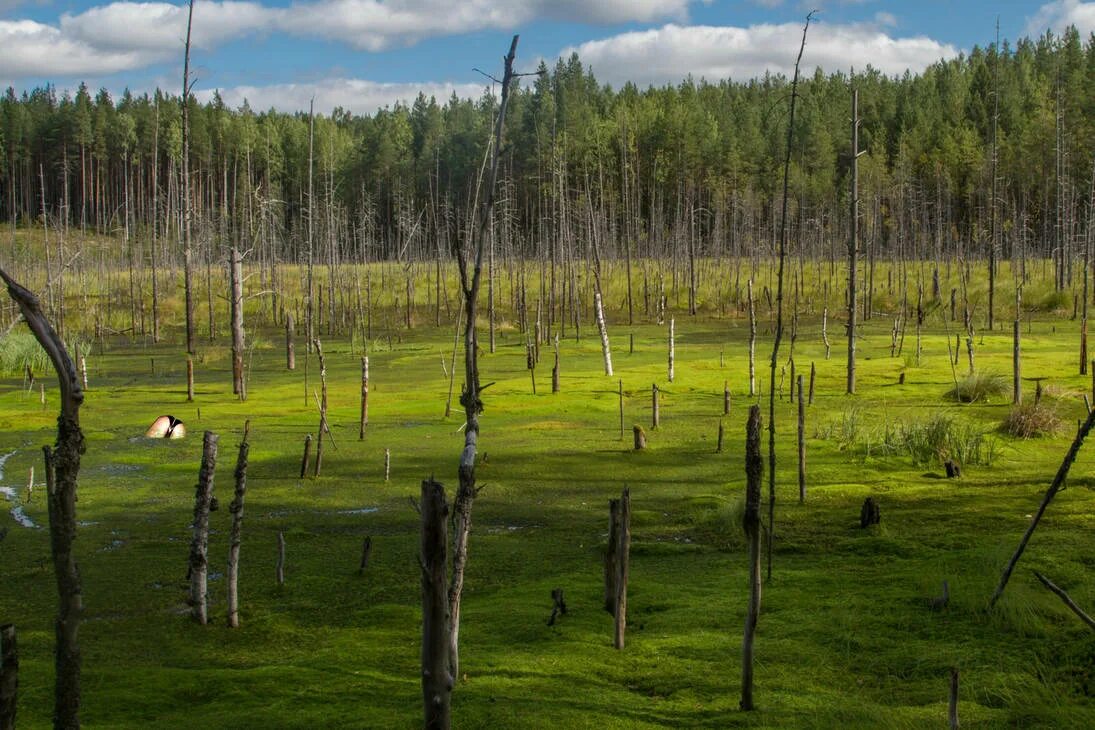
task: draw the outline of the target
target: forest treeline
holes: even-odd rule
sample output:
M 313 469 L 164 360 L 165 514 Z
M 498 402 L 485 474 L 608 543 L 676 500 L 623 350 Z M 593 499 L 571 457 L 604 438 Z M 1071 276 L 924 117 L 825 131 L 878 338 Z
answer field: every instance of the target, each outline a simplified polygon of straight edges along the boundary
M 994 245 L 1002 256 L 1053 256 L 1065 278 L 1089 234 L 1095 173 L 1095 37 L 1068 32 L 980 49 L 895 79 L 873 70 L 804 77 L 793 132 L 790 180 L 792 241 L 797 254 L 840 258 L 847 245 L 852 85 L 859 90 L 861 231 L 866 251 L 883 255 L 982 257 Z M 684 81 L 672 87 L 610 89 L 574 55 L 523 79 L 511 100 L 493 234 L 502 255 L 567 256 L 766 255 L 775 239 L 790 82 L 780 75 L 745 81 Z M 467 226 L 498 100 L 486 89 L 479 100 L 425 98 L 364 116 L 337 109 L 329 116 L 232 108 L 216 96 L 207 104 L 190 99 L 190 175 L 198 257 L 220 261 L 229 245 L 254 246 L 279 261 L 300 261 L 313 247 L 317 261 L 446 258 Z M 17 224 L 45 219 L 51 227 L 125 235 L 118 257 L 178 261 L 182 214 L 180 96 L 159 92 L 115 98 L 82 85 L 74 95 L 46 87 L 19 94 L 9 88 L 0 103 L 0 217 Z

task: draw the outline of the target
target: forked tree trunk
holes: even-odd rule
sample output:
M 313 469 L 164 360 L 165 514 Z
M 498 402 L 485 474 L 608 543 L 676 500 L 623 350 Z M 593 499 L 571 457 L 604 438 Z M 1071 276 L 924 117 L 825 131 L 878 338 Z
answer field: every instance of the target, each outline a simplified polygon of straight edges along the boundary
M 205 625 L 208 621 L 208 607 L 207 584 L 209 517 L 213 493 L 215 468 L 218 443 L 218 435 L 211 431 L 205 431 L 203 437 L 203 450 L 198 482 L 196 486 L 193 526 L 193 535 L 189 557 L 190 579 L 190 589 L 189 602 L 191 609 L 191 616 L 200 624 Z
M 421 527 L 419 556 L 421 573 L 422 603 L 422 639 L 421 670 L 425 728 L 429 729 L 448 730 L 451 721 L 450 704 L 454 678 L 451 673 L 450 642 L 450 609 L 447 574 L 447 562 L 449 507 L 442 485 L 431 480 L 421 482 Z
M 242 527 L 249 449 L 249 421 L 244 428 L 243 440 L 240 444 L 234 475 L 235 486 L 234 497 L 229 507 L 232 518 L 229 554 L 226 574 L 227 582 L 227 597 L 228 627 L 237 628 L 239 624 L 238 574 L 241 543 Z
M 78 635 L 82 602 L 81 583 L 73 549 L 76 532 L 77 479 L 81 457 L 85 447 L 84 438 L 79 422 L 79 409 L 85 397 L 74 364 L 62 341 L 42 311 L 39 300 L 33 293 L 19 285 L 0 268 L 0 276 L 38 342 L 49 357 L 58 377 L 61 403 L 56 441 L 53 448 L 44 447 L 51 551 L 57 584 L 59 602 L 56 622 L 54 728 L 78 728 L 81 696 L 81 658 Z
M 749 711 L 755 708 L 753 696 L 754 684 L 753 672 L 754 654 L 754 636 L 759 615 L 761 596 L 761 568 L 760 511 L 763 463 L 761 452 L 761 418 L 759 406 L 753 405 L 750 409 L 747 426 L 745 465 L 747 482 L 746 491 L 746 502 L 743 524 L 748 546 L 749 574 L 749 599 L 742 646 L 742 686 L 740 710 Z

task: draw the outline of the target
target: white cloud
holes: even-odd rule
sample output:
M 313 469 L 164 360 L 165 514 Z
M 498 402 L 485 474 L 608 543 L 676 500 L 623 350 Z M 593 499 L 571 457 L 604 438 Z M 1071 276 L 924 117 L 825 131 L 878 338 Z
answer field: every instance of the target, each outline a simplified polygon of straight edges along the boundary
M 158 60 L 159 54 L 134 49 L 112 50 L 97 48 L 79 39 L 67 37 L 57 28 L 30 20 L 0 21 L 0 73 L 0 77 L 15 79 L 27 77 L 90 75 L 108 74 L 143 66 Z
M 1047 28 L 1058 33 L 1071 25 L 1076 26 L 1082 38 L 1095 30 L 1095 2 L 1081 2 L 1077 0 L 1057 0 L 1041 6 L 1038 12 L 1027 21 L 1026 33 L 1033 36 L 1041 35 Z
M 60 20 L 60 29 L 65 35 L 105 50 L 122 49 L 140 49 L 176 56 L 184 45 L 188 11 L 186 5 L 176 5 L 160 2 L 139 3 L 131 2 L 116 2 L 108 5 L 93 7 L 78 15 L 64 14 Z M 209 49 L 249 33 L 269 29 L 276 18 L 277 11 L 253 2 L 200 2 L 195 4 L 192 44 L 195 48 Z
M 744 28 L 720 26 L 682 26 L 671 24 L 655 29 L 627 33 L 566 48 L 559 54 L 565 57 L 576 51 L 600 81 L 616 84 L 632 81 L 640 85 L 674 83 L 691 73 L 696 78 L 741 80 L 761 76 L 767 71 L 791 75 L 803 28 L 796 22 L 777 25 L 765 24 Z M 957 48 L 925 37 L 893 38 L 870 24 L 835 25 L 816 22 L 811 28 L 803 58 L 803 69 L 808 73 L 818 66 L 828 72 L 871 66 L 887 74 L 900 74 L 908 69 L 917 73 L 936 60 L 957 55 Z
M 307 110 L 311 99 L 315 97 L 315 110 L 320 113 L 330 113 L 336 106 L 360 114 L 372 113 L 381 108 L 393 106 L 397 102 L 412 103 L 420 92 L 428 97 L 433 96 L 442 104 L 455 92 L 459 98 L 477 98 L 483 94 L 485 86 L 478 84 L 457 84 L 441 82 L 407 83 L 384 83 L 361 79 L 331 78 L 312 83 L 290 83 L 261 86 L 238 86 L 219 90 L 222 99 L 229 107 L 238 107 L 246 100 L 253 110 L 262 111 L 272 108 L 287 112 Z M 200 101 L 211 100 L 214 91 L 195 92 Z

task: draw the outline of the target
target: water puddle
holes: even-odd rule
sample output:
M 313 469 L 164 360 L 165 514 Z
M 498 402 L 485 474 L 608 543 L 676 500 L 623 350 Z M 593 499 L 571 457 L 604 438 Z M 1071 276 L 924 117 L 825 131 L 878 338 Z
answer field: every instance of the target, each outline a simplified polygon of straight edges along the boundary
M 10 513 L 13 519 L 20 525 L 25 528 L 36 529 L 39 527 L 32 519 L 27 516 L 22 506 L 15 504 L 18 500 L 16 489 L 12 487 L 0 487 L 0 494 L 3 494 L 9 502 L 13 503 Z M 13 451 L 4 455 L 0 455 L 0 482 L 4 477 L 4 466 L 7 460 L 17 452 Z

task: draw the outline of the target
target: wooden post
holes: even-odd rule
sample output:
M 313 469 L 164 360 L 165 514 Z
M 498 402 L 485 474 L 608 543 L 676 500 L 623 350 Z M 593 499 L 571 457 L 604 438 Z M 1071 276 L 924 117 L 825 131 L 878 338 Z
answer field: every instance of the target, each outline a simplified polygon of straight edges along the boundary
M 803 396 L 804 376 L 799 374 L 797 378 L 798 394 L 797 442 L 798 458 L 798 472 L 799 502 L 804 503 L 806 494 L 806 462 L 805 439 L 805 400 Z
M 659 389 L 655 382 L 652 386 L 652 428 L 655 429 L 659 426 L 660 420 L 659 397 Z
M 624 398 L 622 384 L 622 379 L 620 379 L 618 385 L 619 416 L 619 437 L 622 441 L 624 437 Z
M 668 382 L 672 383 L 674 379 L 675 331 L 675 319 L 671 317 L 669 325 L 668 354 Z
M 363 541 L 361 558 L 360 561 L 358 575 L 364 575 L 366 569 L 370 558 L 372 545 L 371 536 L 366 536 Z
M 716 453 L 721 453 L 723 449 L 724 439 L 724 424 L 722 420 L 719 421 L 718 429 L 717 444 Z
M 248 439 L 249 433 L 249 420 L 244 425 L 243 439 L 240 444 L 234 475 L 235 487 L 233 500 L 228 507 L 232 517 L 229 554 L 226 574 L 227 582 L 227 619 L 229 628 L 239 628 L 238 572 L 242 527 L 249 449 Z
M 320 420 L 316 442 L 316 455 L 314 466 L 313 476 L 318 478 L 321 473 L 324 438 L 324 434 L 328 427 L 326 416 L 327 412 L 327 385 L 325 359 L 320 340 L 316 338 L 313 344 L 319 360 L 321 387 L 321 392 L 319 400 Z
M 361 394 L 359 424 L 359 440 L 363 440 L 365 435 L 365 430 L 368 423 L 369 363 L 368 355 L 361 358 Z
M 815 392 L 816 368 L 815 363 L 811 362 L 810 376 L 808 394 L 808 405 L 813 405 L 814 402 Z
M 193 402 L 195 390 L 194 389 L 194 369 L 192 356 L 188 354 L 187 357 L 186 367 L 187 383 L 187 402 Z
M 552 370 L 552 393 L 556 393 L 560 392 L 559 373 L 559 337 L 557 333 L 554 339 L 554 364 Z
M 15 730 L 15 722 L 17 707 L 18 676 L 19 660 L 16 630 L 14 624 L 6 624 L 0 627 L 0 730 Z
M 955 668 L 950 668 L 950 674 L 949 691 L 948 720 L 950 730 L 957 730 L 959 727 L 958 706 L 959 688 L 959 671 Z
M 748 610 L 745 625 L 742 648 L 742 692 L 739 706 L 742 711 L 749 711 L 755 708 L 753 697 L 754 681 L 753 673 L 754 653 L 754 636 L 759 614 L 761 595 L 760 516 L 761 487 L 763 468 L 760 443 L 761 437 L 761 422 L 760 407 L 754 404 L 750 409 L 747 425 L 745 468 L 747 477 L 746 502 L 743 525 L 747 540 L 750 577 Z
M 306 434 L 304 442 L 304 447 L 300 471 L 300 478 L 304 479 L 306 475 L 310 459 L 312 443 L 312 434 Z
M 618 557 L 620 520 L 620 499 L 609 499 L 609 530 L 603 567 L 604 583 L 604 599 L 603 604 L 604 610 L 611 614 L 615 615 L 615 610 L 617 595 L 617 583 L 619 574 Z
M 614 645 L 616 649 L 623 649 L 625 642 L 627 603 L 627 588 L 629 577 L 630 521 L 630 495 L 629 488 L 624 487 L 620 501 L 619 512 L 619 527 L 617 555 L 618 574 L 616 588 Z
M 86 358 L 87 357 L 81 356 L 80 361 L 80 365 L 83 389 L 86 390 L 88 389 L 88 378 Z
M 291 371 L 295 369 L 295 345 L 294 340 L 295 336 L 294 321 L 293 314 L 290 312 L 286 314 L 286 321 L 285 325 L 286 333 L 286 363 L 287 369 Z
M 205 625 L 208 621 L 208 605 L 207 586 L 209 517 L 213 492 L 215 468 L 219 436 L 211 431 L 205 431 L 203 437 L 203 450 L 198 482 L 196 486 L 192 541 L 189 558 L 190 574 L 190 587 L 189 602 L 191 609 L 191 616 L 200 624 Z
M 429 729 L 447 730 L 450 726 L 450 703 L 454 680 L 451 674 L 450 620 L 447 569 L 449 507 L 442 485 L 431 480 L 424 480 L 421 485 L 421 527 L 419 556 L 421 573 L 422 605 L 422 629 L 421 674 L 425 727 Z
M 390 478 L 390 465 L 391 461 L 390 450 L 389 448 L 385 448 L 384 453 L 384 480 L 387 484 Z
M 246 401 L 246 395 L 243 371 L 244 338 L 243 323 L 242 256 L 237 247 L 232 247 L 230 253 L 230 283 L 231 293 L 230 308 L 232 339 L 231 349 L 232 357 L 233 393 L 237 395 L 241 401 Z
M 285 581 L 286 547 L 286 543 L 283 532 L 279 530 L 277 540 L 276 582 L 278 586 L 283 586 Z
M 731 393 L 728 386 L 728 382 L 724 381 L 723 406 L 723 415 L 726 416 L 730 414 L 731 404 Z

